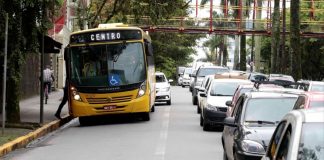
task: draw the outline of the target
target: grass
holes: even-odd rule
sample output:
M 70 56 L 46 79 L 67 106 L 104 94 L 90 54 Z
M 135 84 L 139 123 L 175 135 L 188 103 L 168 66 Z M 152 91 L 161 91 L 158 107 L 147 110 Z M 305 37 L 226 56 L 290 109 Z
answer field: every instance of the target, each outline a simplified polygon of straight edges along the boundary
M 32 129 L 16 128 L 6 128 L 4 129 L 4 133 L 3 135 L 2 130 L 1 128 L 0 135 L 0 145 L 2 145 L 15 139 L 19 137 L 27 134 L 32 131 L 33 131 Z

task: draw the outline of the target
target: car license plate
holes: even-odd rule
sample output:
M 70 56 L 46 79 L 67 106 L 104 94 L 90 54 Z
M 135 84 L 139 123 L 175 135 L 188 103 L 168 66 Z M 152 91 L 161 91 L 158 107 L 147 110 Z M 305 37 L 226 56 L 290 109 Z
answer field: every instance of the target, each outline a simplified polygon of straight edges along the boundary
M 111 110 L 116 109 L 116 106 L 104 106 L 103 109 L 106 110 Z

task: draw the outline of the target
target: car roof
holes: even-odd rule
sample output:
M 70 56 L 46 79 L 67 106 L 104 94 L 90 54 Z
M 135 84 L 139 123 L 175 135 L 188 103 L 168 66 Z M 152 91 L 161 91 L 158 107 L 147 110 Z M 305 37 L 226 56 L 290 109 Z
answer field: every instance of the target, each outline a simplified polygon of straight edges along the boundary
M 262 87 L 256 90 L 253 91 L 271 92 L 282 93 L 287 93 L 300 94 L 305 92 L 304 90 L 289 88 L 272 87 L 271 87 Z
M 225 69 L 229 69 L 227 67 L 219 66 L 202 66 L 198 69 L 209 68 L 216 68 Z
M 162 72 L 158 72 L 160 71 L 156 72 L 155 71 L 155 75 L 166 75 Z
M 284 119 L 287 119 L 285 118 L 291 116 L 296 117 L 301 117 L 303 122 L 324 122 L 324 108 L 316 108 L 312 109 L 300 109 L 294 110 L 290 112 L 286 115 Z
M 224 78 L 220 79 L 213 79 L 213 82 L 240 82 L 247 83 L 251 83 L 251 81 L 242 79 L 237 79 L 227 78 Z
M 276 80 L 282 80 L 295 82 L 293 77 L 291 75 L 277 74 L 270 74 L 269 77 L 269 81 Z
M 244 93 L 247 97 L 252 98 L 273 98 L 284 97 L 288 97 L 297 98 L 298 96 L 298 94 L 288 93 L 271 92 L 259 92 L 251 91 L 253 92 L 248 92 Z

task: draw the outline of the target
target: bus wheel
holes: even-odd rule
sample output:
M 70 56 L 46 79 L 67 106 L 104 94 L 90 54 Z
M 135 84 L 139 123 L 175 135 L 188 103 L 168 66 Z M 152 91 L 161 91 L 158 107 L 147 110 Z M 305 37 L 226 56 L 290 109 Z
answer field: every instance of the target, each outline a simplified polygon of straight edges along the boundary
M 146 113 L 142 113 L 142 120 L 145 121 L 149 121 L 150 120 L 150 116 L 149 112 L 144 112 Z
M 88 117 L 79 117 L 79 120 L 80 126 L 87 126 L 91 124 L 91 119 Z

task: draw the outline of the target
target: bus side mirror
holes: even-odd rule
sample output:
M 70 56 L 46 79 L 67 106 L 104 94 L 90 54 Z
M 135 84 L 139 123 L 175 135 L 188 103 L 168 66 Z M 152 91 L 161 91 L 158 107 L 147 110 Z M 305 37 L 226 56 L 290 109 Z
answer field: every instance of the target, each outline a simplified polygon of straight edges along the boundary
M 153 48 L 151 43 L 149 42 L 145 42 L 145 51 L 148 56 L 153 56 Z

